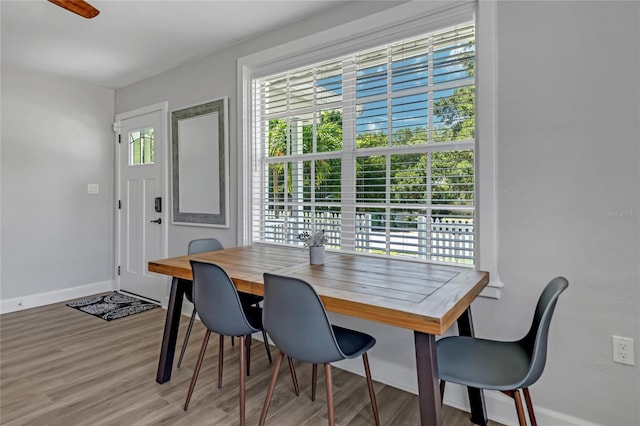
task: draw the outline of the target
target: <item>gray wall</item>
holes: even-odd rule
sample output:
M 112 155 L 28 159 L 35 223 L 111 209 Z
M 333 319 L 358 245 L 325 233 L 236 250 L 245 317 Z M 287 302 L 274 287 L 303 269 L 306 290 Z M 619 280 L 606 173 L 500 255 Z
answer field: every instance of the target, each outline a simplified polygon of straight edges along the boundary
M 113 203 L 114 139 L 112 128 L 114 113 L 114 91 L 60 78 L 2 68 L 2 126 L 1 189 L 2 205 L 1 228 L 2 262 L 0 291 L 2 300 L 15 299 L 113 280 L 114 207 Z M 99 183 L 100 192 L 96 195 L 87 194 L 88 183 Z
M 638 425 L 639 376 L 637 368 L 611 362 L 611 334 L 640 338 L 639 325 L 640 198 L 639 154 L 639 2 L 497 2 L 498 127 L 497 132 L 499 271 L 504 287 L 500 300 L 480 299 L 473 305 L 477 334 L 487 337 L 517 339 L 529 325 L 531 310 L 543 285 L 555 275 L 566 275 L 571 285 L 560 301 L 550 337 L 550 357 L 545 375 L 531 390 L 536 406 L 599 424 Z M 336 17 L 327 15 L 242 44 L 160 76 L 117 91 L 117 112 L 121 112 L 166 99 L 171 109 L 224 95 L 231 97 L 231 170 L 236 164 L 236 58 L 315 32 L 318 21 Z M 376 329 L 379 342 L 372 365 L 392 372 L 412 368 L 411 333 L 359 323 L 366 330 Z M 228 245 L 236 243 L 235 225 L 227 231 L 171 226 L 170 231 L 170 254 L 180 254 L 190 239 L 207 234 L 218 236 Z M 495 402 L 488 394 L 490 417 Z M 232 173 L 232 195 L 238 182 Z M 232 199 L 232 219 L 238 216 Z M 407 346 L 407 353 L 395 350 Z
M 210 56 L 116 91 L 116 113 L 124 113 L 154 103 L 168 101 L 170 111 L 175 110 L 225 96 L 229 96 L 230 190 L 230 209 L 231 227 L 227 229 L 169 225 L 169 256 L 184 254 L 189 241 L 195 238 L 214 237 L 219 239 L 225 247 L 237 246 L 237 230 L 235 222 L 238 216 L 237 143 L 237 111 L 236 62 L 237 58 L 288 42 L 297 38 L 324 30 L 328 27 L 346 23 L 366 15 L 375 13 L 404 2 L 394 1 L 357 2 L 316 15 L 313 19 L 298 22 L 275 32 L 219 52 Z
M 538 404 L 603 424 L 620 425 L 640 424 L 638 407 L 640 382 L 639 368 L 611 362 L 611 334 L 635 337 L 637 354 L 640 335 L 640 250 L 640 85 L 640 2 L 500 2 L 498 9 L 498 130 L 499 256 L 500 275 L 505 285 L 504 298 L 492 304 L 493 318 L 477 327 L 496 336 L 512 335 L 522 327 L 522 309 L 534 299 L 542 283 L 557 274 L 569 278 L 570 287 L 560 300 L 551 337 L 551 355 L 547 370 L 532 392 Z M 488 312 L 478 309 L 476 318 L 489 318 Z

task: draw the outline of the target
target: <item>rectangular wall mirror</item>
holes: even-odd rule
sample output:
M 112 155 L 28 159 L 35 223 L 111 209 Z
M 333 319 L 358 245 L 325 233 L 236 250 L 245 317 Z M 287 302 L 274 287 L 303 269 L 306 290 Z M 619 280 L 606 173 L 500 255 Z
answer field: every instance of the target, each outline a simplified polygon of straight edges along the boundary
M 173 201 L 173 224 L 185 225 L 228 227 L 228 97 L 171 112 Z

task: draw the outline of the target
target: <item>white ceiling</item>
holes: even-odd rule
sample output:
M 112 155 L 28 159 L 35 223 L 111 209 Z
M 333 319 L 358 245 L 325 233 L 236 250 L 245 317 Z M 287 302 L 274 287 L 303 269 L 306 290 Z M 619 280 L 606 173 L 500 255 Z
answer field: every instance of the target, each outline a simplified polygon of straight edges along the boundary
M 227 1 L 216 0 L 182 1 L 141 0 L 135 1 L 111 0 L 89 0 L 101 13 L 93 19 L 85 19 L 69 12 L 45 0 L 0 0 L 1 28 L 1 65 L 16 69 L 25 69 L 63 76 L 109 88 L 120 88 L 160 73 L 238 42 L 264 34 L 280 27 L 306 18 L 345 2 L 334 0 L 275 1 L 269 0 L 247 1 L 243 0 Z

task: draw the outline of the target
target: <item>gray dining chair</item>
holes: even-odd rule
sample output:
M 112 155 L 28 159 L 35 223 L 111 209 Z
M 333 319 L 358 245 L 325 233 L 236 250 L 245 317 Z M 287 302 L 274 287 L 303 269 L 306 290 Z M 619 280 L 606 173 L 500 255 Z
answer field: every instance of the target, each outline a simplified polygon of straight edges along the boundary
M 254 306 L 243 306 L 234 284 L 226 272 L 218 265 L 190 260 L 193 272 L 193 295 L 195 306 L 206 331 L 200 352 L 195 367 L 184 406 L 184 411 L 188 408 L 203 360 L 211 332 L 219 333 L 220 337 L 220 342 L 218 358 L 218 388 L 222 388 L 222 368 L 223 348 L 222 344 L 224 336 L 232 336 L 239 337 L 240 342 L 239 371 L 240 425 L 245 425 L 245 367 L 248 368 L 249 360 L 250 334 L 263 330 L 261 308 Z
M 331 324 L 321 299 L 310 284 L 298 278 L 264 273 L 265 296 L 263 306 L 263 325 L 280 351 L 275 364 L 274 369 L 258 425 L 264 425 L 282 361 L 285 355 L 299 361 L 313 364 L 312 377 L 312 392 L 311 399 L 315 401 L 315 392 L 317 376 L 317 364 L 323 364 L 325 369 L 329 426 L 335 424 L 332 383 L 331 362 L 362 356 L 375 423 L 380 424 L 374 389 L 369 366 L 367 351 L 375 345 L 375 339 L 370 335 Z
M 215 251 L 224 249 L 223 245 L 215 238 L 204 238 L 190 241 L 188 248 L 188 255 L 211 251 Z M 193 326 L 197 310 L 194 306 L 181 349 L 180 355 L 178 361 L 177 367 L 180 369 L 183 359 Z M 240 300 L 243 306 L 253 306 L 258 304 L 263 300 L 262 296 L 239 292 Z M 263 338 L 269 361 L 270 364 L 272 360 L 266 333 L 263 330 Z M 185 292 L 185 298 L 193 304 L 193 285 Z M 234 339 L 232 336 L 232 344 Z
M 453 336 L 440 339 L 436 344 L 441 396 L 443 399 L 446 382 L 452 382 L 476 388 L 500 391 L 514 399 L 520 426 L 526 425 L 526 421 L 519 390 L 522 388 L 531 424 L 537 425 L 528 387 L 538 380 L 544 369 L 547 356 L 547 345 L 550 322 L 559 296 L 568 286 L 568 281 L 563 277 L 556 277 L 549 282 L 539 297 L 530 329 L 524 337 L 516 341 L 497 341 L 465 336 Z

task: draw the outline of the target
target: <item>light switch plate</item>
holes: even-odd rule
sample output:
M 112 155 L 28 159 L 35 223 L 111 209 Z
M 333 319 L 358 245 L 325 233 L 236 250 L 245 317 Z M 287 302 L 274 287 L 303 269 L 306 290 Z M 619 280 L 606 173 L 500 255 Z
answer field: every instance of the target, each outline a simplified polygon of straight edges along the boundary
M 98 194 L 99 192 L 99 184 L 88 184 L 87 189 L 87 193 L 90 194 Z

